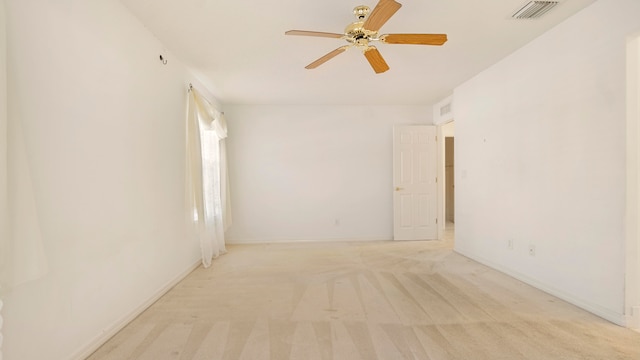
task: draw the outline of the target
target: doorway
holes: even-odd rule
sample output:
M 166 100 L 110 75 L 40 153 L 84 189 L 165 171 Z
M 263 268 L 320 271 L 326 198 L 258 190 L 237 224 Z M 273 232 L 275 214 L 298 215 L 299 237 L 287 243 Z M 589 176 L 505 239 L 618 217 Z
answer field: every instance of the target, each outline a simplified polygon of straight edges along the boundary
M 455 223 L 455 193 L 454 170 L 454 136 L 449 137 L 445 137 L 445 219 L 447 223 Z
M 452 247 L 455 233 L 455 123 L 451 121 L 447 123 L 439 126 L 439 138 L 443 140 L 439 142 L 439 149 L 440 153 L 439 166 L 439 176 L 442 180 L 439 187 L 440 218 L 443 219 L 439 238 L 446 241 L 451 241 Z

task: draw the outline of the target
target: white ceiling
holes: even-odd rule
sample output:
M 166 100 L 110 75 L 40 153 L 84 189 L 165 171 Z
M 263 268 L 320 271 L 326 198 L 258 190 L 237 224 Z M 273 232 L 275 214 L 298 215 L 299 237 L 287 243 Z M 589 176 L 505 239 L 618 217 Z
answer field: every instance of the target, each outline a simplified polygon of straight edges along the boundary
M 340 39 L 294 36 L 285 36 L 284 32 L 291 29 L 342 33 L 345 27 L 356 19 L 351 12 L 355 6 L 366 5 L 373 9 L 378 0 L 333 0 L 311 1 L 283 0 L 274 1 L 250 0 L 120 0 L 123 4 L 149 28 L 172 53 L 203 76 L 217 99 L 226 104 L 345 104 L 430 105 L 451 94 L 455 87 L 596 0 L 564 0 L 539 20 L 514 20 L 509 16 L 527 0 L 424 0 L 420 1 L 398 0 L 404 6 L 381 28 L 380 33 L 447 33 L 449 41 L 442 46 L 376 44 L 391 69 L 383 74 L 375 74 L 362 54 L 354 48 L 313 70 L 304 69 L 306 65 L 347 42 Z

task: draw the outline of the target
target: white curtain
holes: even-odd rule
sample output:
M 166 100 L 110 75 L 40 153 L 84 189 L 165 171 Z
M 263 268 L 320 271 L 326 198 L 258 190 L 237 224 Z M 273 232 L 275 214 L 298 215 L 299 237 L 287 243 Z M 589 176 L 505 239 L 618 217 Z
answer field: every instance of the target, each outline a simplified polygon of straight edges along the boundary
M 48 271 L 37 208 L 37 203 L 31 173 L 32 162 L 30 160 L 19 108 L 28 102 L 18 92 L 8 93 L 8 85 L 11 81 L 11 61 L 8 55 L 7 43 L 8 29 L 6 1 L 0 1 L 0 299 L 18 285 L 43 277 Z
M 226 252 L 224 233 L 231 224 L 231 215 L 225 141 L 227 134 L 227 129 L 224 115 L 218 111 L 195 89 L 191 87 L 189 94 L 187 124 L 187 184 L 188 216 L 189 220 L 193 225 L 194 235 L 200 243 L 203 266 L 210 267 L 212 259 Z
M 7 111 L 6 84 L 7 80 L 6 63 L 6 26 L 5 5 L 4 0 L 0 2 L 0 360 L 4 359 L 2 350 L 3 342 L 3 319 L 2 314 L 4 294 L 5 292 L 4 288 L 7 282 L 6 277 L 6 268 L 7 264 L 5 259 L 8 248 L 8 229 L 7 180 Z
M 8 234 L 7 173 L 7 149 L 8 145 L 7 138 L 7 107 L 6 84 L 7 80 L 6 61 L 6 25 L 5 6 L 4 1 L 0 1 L 0 302 L 3 292 L 3 288 L 7 282 L 7 266 L 8 240 L 9 232 Z

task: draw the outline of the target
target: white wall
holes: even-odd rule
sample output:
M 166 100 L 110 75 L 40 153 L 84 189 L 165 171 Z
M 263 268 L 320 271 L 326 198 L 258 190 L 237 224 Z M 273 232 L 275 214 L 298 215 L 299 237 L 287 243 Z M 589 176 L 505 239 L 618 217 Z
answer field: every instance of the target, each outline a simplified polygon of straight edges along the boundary
M 633 0 L 600 0 L 462 85 L 454 91 L 456 129 L 456 250 L 512 274 L 615 322 L 623 323 L 624 281 L 625 151 L 625 64 L 626 36 L 640 27 L 640 2 Z M 528 245 L 535 245 L 535 257 L 528 254 Z M 515 248 L 508 251 L 507 241 L 514 240 Z
M 227 239 L 231 242 L 300 241 L 309 240 L 389 240 L 393 237 L 392 192 L 392 132 L 394 124 L 430 124 L 432 108 L 427 106 L 227 106 L 225 112 L 228 122 L 230 136 L 228 143 L 232 204 L 234 223 L 227 234 Z
M 24 184 L 14 182 L 10 194 L 32 191 L 48 267 L 45 277 L 16 287 L 4 300 L 4 359 L 69 359 L 81 355 L 102 336 L 198 261 L 198 245 L 185 239 L 184 212 L 184 134 L 186 87 L 192 79 L 188 72 L 117 0 L 82 1 L 7 0 L 9 117 L 10 130 L 21 126 L 27 162 L 15 166 L 29 168 L 33 187 L 26 190 Z M 159 53 L 169 58 L 166 67 L 158 60 Z M 18 226 L 27 219 L 17 218 Z M 16 161 L 10 151 L 9 160 Z
M 442 136 L 445 137 L 454 137 L 455 133 L 455 123 L 452 121 L 443 125 L 442 126 Z

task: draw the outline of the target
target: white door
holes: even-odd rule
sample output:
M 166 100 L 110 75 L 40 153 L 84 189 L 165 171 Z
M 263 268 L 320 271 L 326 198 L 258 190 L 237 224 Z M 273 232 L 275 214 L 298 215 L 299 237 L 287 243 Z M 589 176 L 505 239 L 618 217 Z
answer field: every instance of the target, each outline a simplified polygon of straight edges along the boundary
M 394 211 L 394 240 L 426 240 L 437 239 L 437 165 L 436 126 L 413 125 L 411 126 L 394 126 L 393 163 L 393 177 L 394 193 L 393 197 Z

